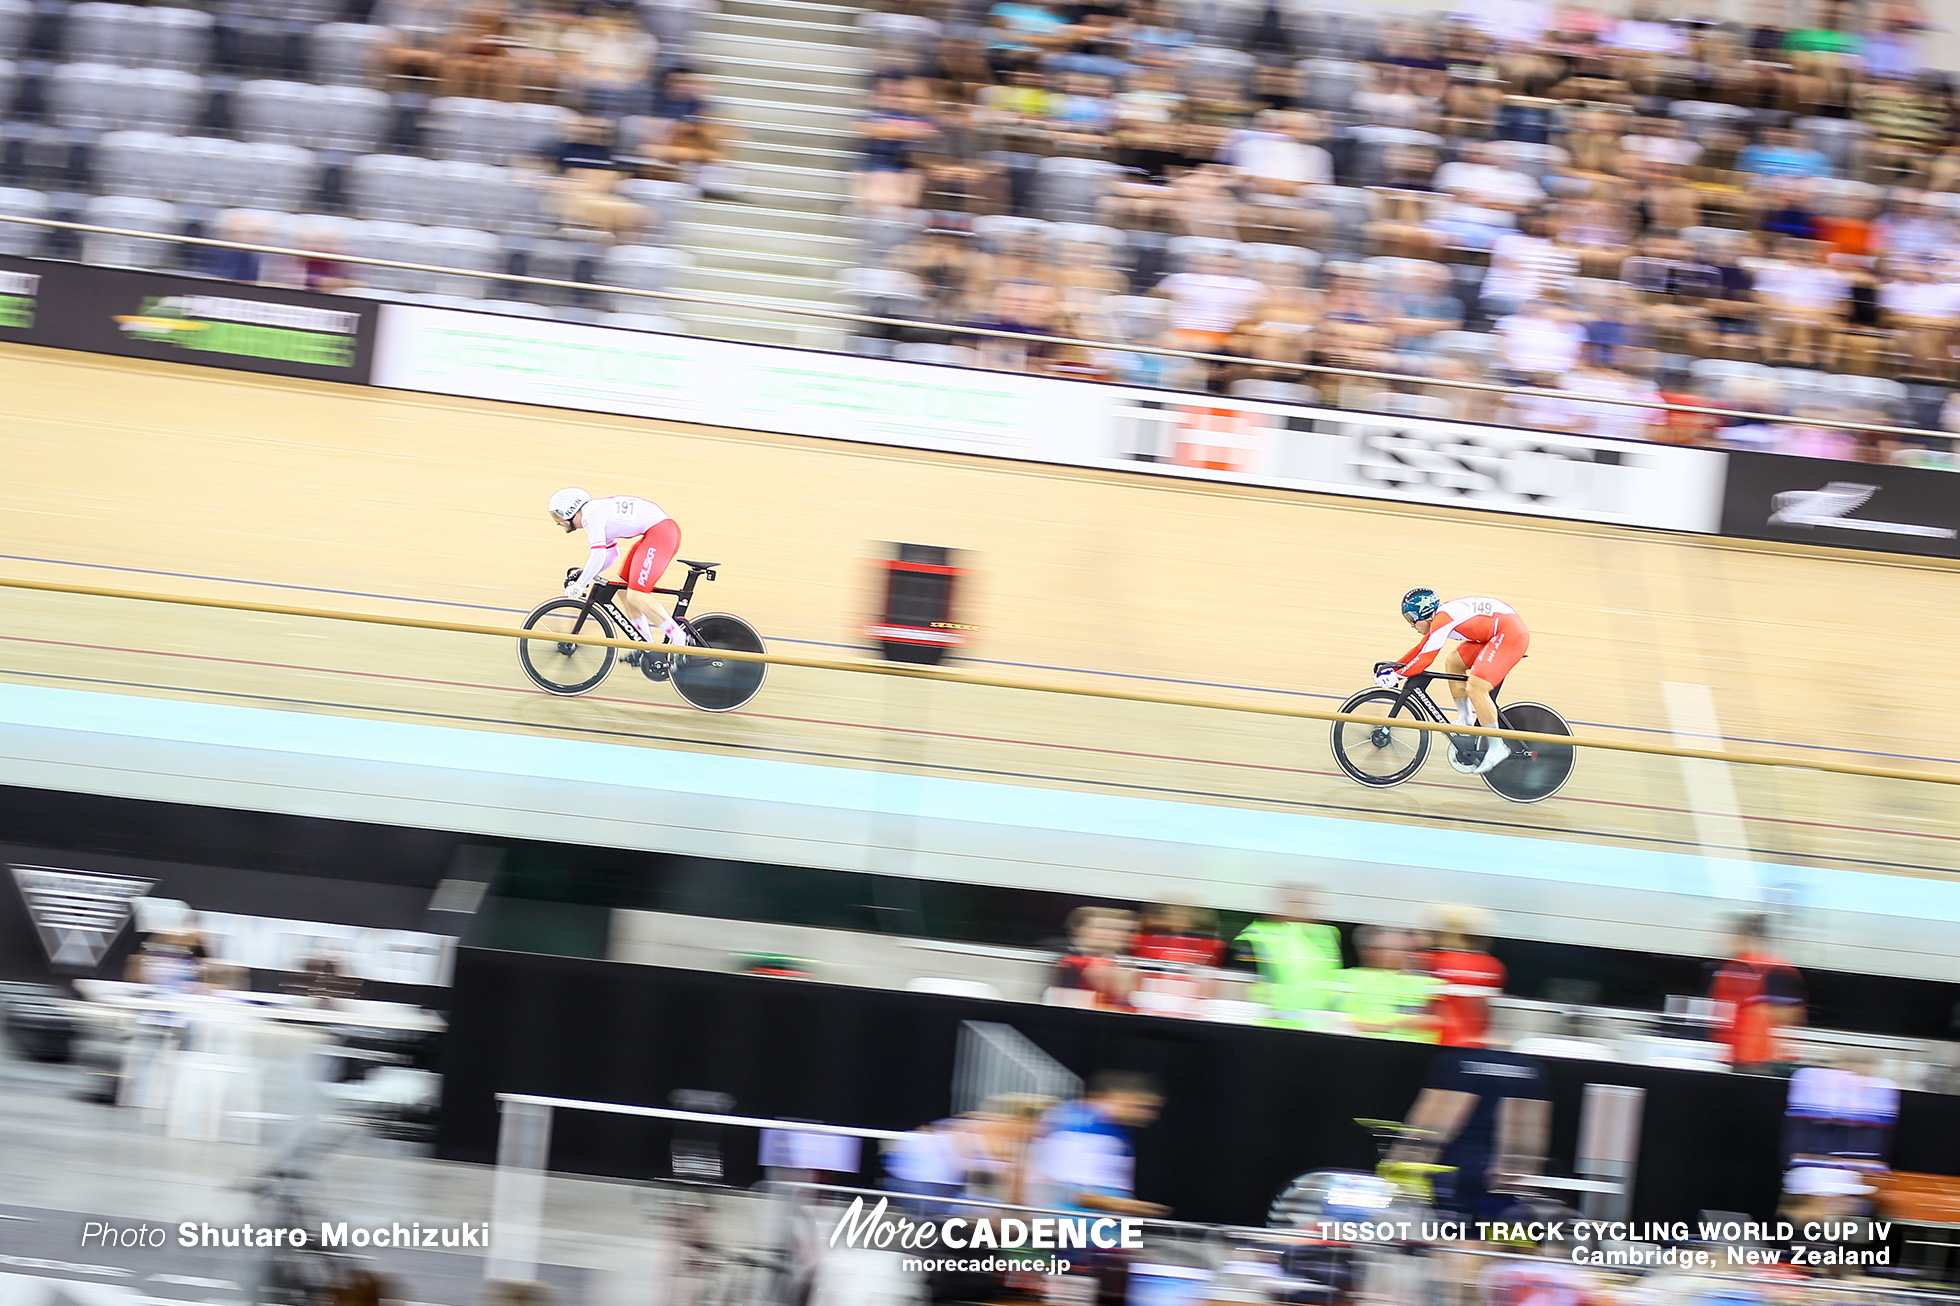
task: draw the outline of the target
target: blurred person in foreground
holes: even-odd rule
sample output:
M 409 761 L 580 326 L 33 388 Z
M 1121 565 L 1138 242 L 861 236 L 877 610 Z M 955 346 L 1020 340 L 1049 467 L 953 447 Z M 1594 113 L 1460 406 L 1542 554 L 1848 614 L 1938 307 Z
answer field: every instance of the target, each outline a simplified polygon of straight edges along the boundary
M 1708 996 L 1718 1006 L 1714 1037 L 1728 1047 L 1734 1070 L 1747 1073 L 1777 1073 L 1786 1061 L 1777 1038 L 1780 1030 L 1805 1023 L 1805 992 L 1801 974 L 1769 949 L 1767 917 L 1754 913 L 1735 916 L 1729 926 L 1729 959 L 1712 968 Z
M 1436 1178 L 1437 1207 L 1473 1220 L 1494 1220 L 1513 1199 L 1502 1191 L 1519 1177 L 1541 1174 L 1548 1141 L 1551 1110 L 1541 1066 L 1530 1057 L 1497 1049 L 1456 1047 L 1440 1049 L 1430 1063 L 1424 1086 L 1405 1120 L 1405 1138 L 1390 1151 L 1388 1160 L 1452 1166 Z
M 1502 996 L 1507 975 L 1503 964 L 1484 950 L 1489 936 L 1488 914 L 1479 909 L 1460 905 L 1447 905 L 1437 908 L 1433 946 L 1419 955 L 1419 965 L 1441 984 L 1433 1009 L 1438 1023 L 1438 1041 L 1445 1047 L 1486 1047 L 1489 1031 L 1489 999 Z
M 1121 960 L 1129 951 L 1136 934 L 1136 915 L 1126 910 L 1090 904 L 1078 907 L 1069 915 L 1067 948 L 1056 964 L 1050 986 L 1052 1002 L 1120 1010 L 1128 1009 L 1136 975 Z
M 1103 1071 L 1094 1076 L 1083 1099 L 1058 1105 L 1043 1117 L 1029 1161 L 1028 1205 L 1100 1216 L 1146 1218 L 1167 1216 L 1169 1208 L 1134 1197 L 1135 1161 L 1132 1134 L 1156 1121 L 1163 1104 L 1161 1091 L 1151 1075 L 1129 1071 Z M 1070 1254 L 1070 1259 L 1099 1281 L 1098 1301 L 1111 1304 L 1127 1302 L 1127 1253 L 1118 1250 Z
M 1028 1193 L 1032 1206 L 1128 1217 L 1162 1217 L 1169 1208 L 1134 1197 L 1134 1132 L 1156 1121 L 1164 1102 L 1155 1078 L 1140 1072 L 1107 1070 L 1094 1075 L 1084 1098 L 1056 1106 L 1042 1117 L 1031 1154 Z
M 1335 1007 L 1347 1020 L 1353 1032 L 1408 1041 L 1435 1042 L 1438 1034 L 1431 1004 L 1440 986 L 1435 979 L 1414 969 L 1408 931 L 1370 926 L 1357 931 L 1355 937 L 1362 964 L 1340 972 L 1334 987 Z
M 1262 980 L 1251 996 L 1268 1007 L 1268 1023 L 1285 1026 L 1314 1027 L 1332 1002 L 1343 962 L 1339 930 L 1320 921 L 1320 894 L 1312 885 L 1294 884 L 1279 887 L 1277 911 L 1250 924 L 1234 943 L 1234 955 L 1253 962 Z
M 1004 1094 L 990 1098 L 978 1109 L 928 1124 L 887 1148 L 885 1162 L 892 1190 L 920 1197 L 960 1197 L 1021 1204 L 1024 1197 L 1029 1146 L 1041 1117 L 1054 1105 L 1053 1099 L 1023 1094 Z M 985 1213 L 981 1208 L 929 1202 L 920 1204 L 924 1213 L 972 1216 Z

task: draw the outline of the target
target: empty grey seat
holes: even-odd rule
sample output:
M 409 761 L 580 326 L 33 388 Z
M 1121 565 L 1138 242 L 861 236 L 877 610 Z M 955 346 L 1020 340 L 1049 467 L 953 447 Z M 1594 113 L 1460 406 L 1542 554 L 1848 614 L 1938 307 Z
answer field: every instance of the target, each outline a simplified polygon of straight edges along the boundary
M 302 83 L 272 79 L 256 79 L 240 84 L 233 101 L 233 116 L 240 135 L 247 141 L 307 143 L 313 135 L 308 123 L 313 107 L 309 92 L 313 89 Z
M 84 222 L 94 225 L 175 235 L 181 229 L 177 207 L 165 201 L 146 198 L 108 195 L 91 198 L 83 209 Z M 89 233 L 83 237 L 83 261 L 94 265 L 155 270 L 166 268 L 171 260 L 170 241 Z
M 204 105 L 205 90 L 202 76 L 179 69 L 153 67 L 120 70 L 130 96 L 127 126 L 178 135 L 192 129 Z
M 313 80 L 323 84 L 358 86 L 368 85 L 376 70 L 380 50 L 396 38 L 393 29 L 377 25 L 334 22 L 322 24 L 311 31 L 308 38 L 308 61 Z
M 237 187 L 232 193 L 233 202 L 251 207 L 287 213 L 297 212 L 308 207 L 318 186 L 319 166 L 313 152 L 298 146 L 280 143 L 241 143 L 234 156 L 242 170 Z
M 0 118 L 5 118 L 7 109 L 13 104 L 18 80 L 18 70 L 15 62 L 0 56 Z
M 510 184 L 505 169 L 479 162 L 456 160 L 431 162 L 428 173 L 433 221 L 444 225 L 492 230 L 503 229 L 509 205 L 506 194 Z
M 135 125 L 124 121 L 122 81 L 126 71 L 111 65 L 94 62 L 72 62 L 57 66 L 48 77 L 48 92 L 52 121 L 64 127 L 101 131 Z
M 671 66 L 676 63 L 691 47 L 704 15 L 713 10 L 713 0 L 639 0 L 638 8 L 642 22 L 659 42 L 662 62 Z
M 424 253 L 421 227 L 389 220 L 360 222 L 347 232 L 345 252 L 358 256 L 408 262 L 422 262 Z M 387 293 L 412 293 L 420 290 L 426 280 L 425 275 L 405 269 L 364 265 L 360 276 L 367 289 L 377 292 L 376 298 Z
M 439 97 L 430 102 L 427 113 L 425 132 L 432 154 L 441 159 L 491 162 L 496 155 L 495 140 L 497 134 L 498 104 L 492 101 L 462 97 Z
M 1257 62 L 1254 56 L 1243 51 L 1214 46 L 1193 46 L 1186 49 L 1182 70 L 1187 84 L 1226 82 L 1239 89 L 1248 87 Z
M 1121 340 L 1133 343 L 1148 343 L 1154 341 L 1168 326 L 1170 305 L 1166 300 L 1143 296 L 1112 296 L 1102 302 L 1102 310 L 1114 326 Z
M 177 139 L 148 131 L 115 131 L 101 137 L 94 152 L 97 183 L 104 192 L 147 198 L 172 199 L 177 197 Z
M 1178 272 L 1190 270 L 1194 259 L 1202 257 L 1221 257 L 1236 260 L 1240 248 L 1239 243 L 1214 237 L 1194 236 L 1180 236 L 1167 241 L 1166 250 L 1170 270 Z
M 658 230 L 667 231 L 680 214 L 682 204 L 694 197 L 694 189 L 682 182 L 643 179 L 623 181 L 618 188 L 620 194 L 652 212 L 658 220 Z
M 1300 61 L 1296 66 L 1296 71 L 1303 76 L 1307 106 L 1322 111 L 1345 111 L 1350 107 L 1354 95 L 1361 87 L 1364 70 L 1363 65 L 1348 60 L 1319 58 Z
M 43 218 L 53 216 L 51 200 L 41 191 L 19 188 L 0 188 L 0 215 Z M 33 256 L 41 247 L 47 229 L 17 222 L 0 222 L 0 254 L 16 256 Z
M 242 178 L 242 170 L 235 158 L 242 143 L 214 137 L 182 137 L 170 139 L 163 149 L 170 179 L 170 198 L 186 204 L 228 206 L 233 204 L 232 193 Z
M 85 0 L 68 6 L 62 31 L 63 53 L 68 61 L 91 63 L 120 63 L 118 56 L 123 43 L 121 29 L 130 6 Z
M 496 138 L 500 149 L 495 157 L 486 161 L 502 163 L 514 158 L 547 150 L 563 137 L 573 119 L 579 116 L 572 110 L 558 105 L 514 103 L 497 105 L 498 111 L 493 117 L 500 127 Z
M 599 261 L 597 280 L 602 284 L 645 290 L 666 290 L 671 288 L 676 272 L 691 262 L 686 255 L 676 250 L 644 245 L 624 245 L 610 248 Z M 645 311 L 649 304 L 655 302 L 643 297 L 611 294 L 608 299 L 614 312 Z
M 1018 243 L 1036 248 L 1046 240 L 1050 224 L 1039 219 L 1002 215 L 987 215 L 974 219 L 972 226 L 975 236 L 989 253 L 997 253 Z
M 432 200 L 431 188 L 425 184 L 427 173 L 433 166 L 429 161 L 411 156 L 368 154 L 356 158 L 347 169 L 347 185 L 353 211 L 360 218 L 373 221 L 419 221 Z
M 557 281 L 588 282 L 598 277 L 597 262 L 604 252 L 587 242 L 553 237 L 547 237 L 522 246 L 524 275 Z M 555 306 L 570 303 L 589 294 L 561 286 L 541 286 L 520 283 L 520 292 L 528 302 Z
M 501 271 L 504 265 L 501 242 L 494 234 L 480 229 L 452 226 L 438 226 L 425 229 L 422 240 L 423 260 L 432 265 L 467 269 L 488 274 Z M 472 276 L 427 274 L 429 293 L 449 295 L 475 300 L 485 298 L 495 283 L 487 276 Z
M 211 15 L 196 9 L 171 6 L 158 6 L 142 9 L 149 31 L 149 57 L 156 65 L 194 72 L 203 71 L 210 61 L 213 41 L 214 21 Z
M 0 0 L 0 56 L 15 57 L 21 52 L 29 35 L 32 19 L 32 0 Z
M 361 153 L 380 149 L 391 125 L 391 102 L 386 94 L 373 88 L 358 86 L 308 87 L 306 97 L 312 110 L 305 138 L 294 142 L 314 148 Z
M 1094 221 L 1098 215 L 1101 200 L 1120 170 L 1115 163 L 1104 160 L 1059 156 L 1042 159 L 1036 166 L 1038 207 L 1043 217 L 1053 221 Z

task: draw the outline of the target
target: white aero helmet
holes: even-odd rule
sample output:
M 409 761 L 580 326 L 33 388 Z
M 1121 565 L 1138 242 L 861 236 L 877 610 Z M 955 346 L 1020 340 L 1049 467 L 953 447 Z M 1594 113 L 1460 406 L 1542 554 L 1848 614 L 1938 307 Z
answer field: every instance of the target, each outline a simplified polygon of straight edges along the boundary
M 565 488 L 553 494 L 548 504 L 550 514 L 562 523 L 569 524 L 592 498 L 590 493 L 580 488 Z

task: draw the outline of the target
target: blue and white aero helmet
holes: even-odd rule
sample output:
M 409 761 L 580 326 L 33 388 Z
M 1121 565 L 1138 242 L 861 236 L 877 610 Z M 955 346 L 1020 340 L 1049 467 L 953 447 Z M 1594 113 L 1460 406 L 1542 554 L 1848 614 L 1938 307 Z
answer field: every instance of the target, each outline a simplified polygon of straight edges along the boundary
M 1440 601 L 1435 591 L 1424 586 L 1409 590 L 1402 598 L 1400 608 L 1404 617 L 1412 621 L 1426 620 L 1436 615 L 1440 607 Z

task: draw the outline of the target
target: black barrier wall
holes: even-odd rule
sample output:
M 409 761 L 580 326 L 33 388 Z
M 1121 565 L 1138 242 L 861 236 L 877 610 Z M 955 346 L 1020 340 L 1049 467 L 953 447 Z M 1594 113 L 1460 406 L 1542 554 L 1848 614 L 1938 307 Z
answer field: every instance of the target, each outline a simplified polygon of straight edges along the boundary
M 369 384 L 379 305 L 364 299 L 43 260 L 0 258 L 0 340 L 114 355 L 215 366 L 308 379 Z
M 1400 1117 L 1414 1101 L 1433 1048 L 1389 1041 L 838 986 L 465 948 L 457 962 L 439 1151 L 447 1159 L 493 1161 L 499 1090 L 662 1107 L 676 1088 L 730 1093 L 740 1114 L 905 1130 L 947 1114 L 958 1027 L 966 1019 L 1012 1024 L 1080 1076 L 1105 1068 L 1142 1069 L 1159 1076 L 1168 1094 L 1164 1118 L 1139 1139 L 1138 1193 L 1196 1220 L 1263 1224 L 1267 1203 L 1293 1175 L 1315 1168 L 1373 1168 L 1374 1148 L 1353 1117 Z M 1634 1219 L 1695 1219 L 1703 1208 L 1771 1216 L 1779 1191 L 1784 1080 L 1554 1059 L 1546 1063 L 1555 1105 L 1554 1164 L 1570 1165 L 1585 1083 L 1628 1083 L 1648 1090 Z M 667 1137 L 655 1123 L 560 1110 L 553 1121 L 553 1169 L 642 1179 L 666 1174 Z M 1907 1093 L 1898 1131 L 1897 1165 L 1905 1170 L 1950 1171 L 1960 1154 L 1960 1098 Z M 753 1179 L 752 1152 L 731 1132 L 727 1149 L 737 1183 Z
M 1941 557 L 1960 557 L 1960 474 L 1939 470 L 1743 452 L 1728 454 L 1721 532 L 1727 536 Z

